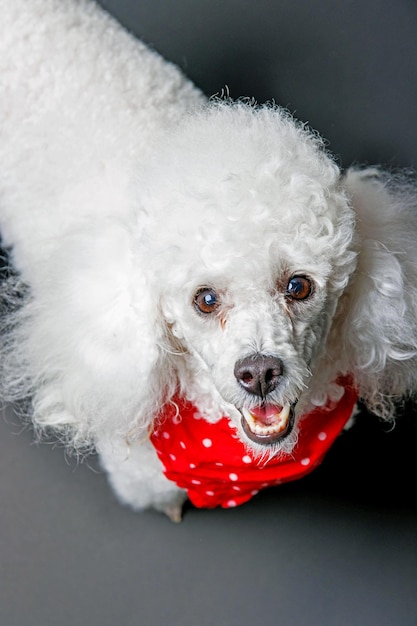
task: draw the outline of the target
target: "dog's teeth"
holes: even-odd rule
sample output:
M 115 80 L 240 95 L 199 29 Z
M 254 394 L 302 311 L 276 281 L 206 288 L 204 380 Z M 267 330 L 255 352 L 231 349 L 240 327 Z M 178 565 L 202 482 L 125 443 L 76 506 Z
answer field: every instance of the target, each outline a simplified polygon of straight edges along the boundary
M 290 404 L 287 403 L 280 411 L 269 417 L 270 424 L 268 425 L 263 424 L 256 415 L 246 408 L 242 408 L 242 413 L 250 429 L 254 434 L 263 435 L 272 435 L 280 432 L 286 428 L 290 414 Z

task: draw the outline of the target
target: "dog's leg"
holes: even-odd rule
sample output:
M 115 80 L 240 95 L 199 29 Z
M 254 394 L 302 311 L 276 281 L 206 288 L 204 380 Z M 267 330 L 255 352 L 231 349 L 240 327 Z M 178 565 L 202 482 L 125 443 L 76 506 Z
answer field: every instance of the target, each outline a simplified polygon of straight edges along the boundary
M 187 497 L 186 493 L 165 477 L 162 471 L 162 465 L 157 456 L 155 451 L 149 442 L 140 444 L 136 442 L 131 444 L 124 441 L 114 439 L 110 441 L 101 440 L 97 446 L 102 464 L 108 475 L 109 481 L 120 501 L 136 510 L 141 510 L 152 508 L 164 513 L 174 522 L 180 522 L 182 518 L 182 507 Z

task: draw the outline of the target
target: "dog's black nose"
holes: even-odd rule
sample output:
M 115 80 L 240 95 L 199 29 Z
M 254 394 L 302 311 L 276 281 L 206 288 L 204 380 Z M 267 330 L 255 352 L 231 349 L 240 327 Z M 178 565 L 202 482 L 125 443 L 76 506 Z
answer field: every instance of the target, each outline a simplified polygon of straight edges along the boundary
M 241 386 L 247 391 L 255 395 L 263 397 L 275 389 L 283 372 L 283 363 L 279 358 L 259 353 L 255 353 L 236 362 L 234 370 L 234 375 Z

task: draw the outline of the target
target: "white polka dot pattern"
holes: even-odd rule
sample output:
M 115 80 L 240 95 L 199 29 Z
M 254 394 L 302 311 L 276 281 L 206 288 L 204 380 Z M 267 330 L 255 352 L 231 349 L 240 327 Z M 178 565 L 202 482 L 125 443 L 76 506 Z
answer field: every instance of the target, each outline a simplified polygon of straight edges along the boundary
M 191 501 L 197 507 L 217 507 L 232 508 L 249 500 L 262 489 L 300 478 L 314 469 L 320 462 L 350 417 L 357 399 L 355 391 L 347 385 L 344 395 L 336 405 L 317 408 L 302 419 L 299 425 L 298 442 L 291 455 L 274 457 L 261 460 L 239 438 L 235 427 L 226 417 L 215 423 L 208 423 L 192 405 L 180 399 L 174 399 L 179 409 L 171 416 L 168 405 L 164 419 L 151 435 L 151 440 L 164 467 L 165 476 L 186 490 Z

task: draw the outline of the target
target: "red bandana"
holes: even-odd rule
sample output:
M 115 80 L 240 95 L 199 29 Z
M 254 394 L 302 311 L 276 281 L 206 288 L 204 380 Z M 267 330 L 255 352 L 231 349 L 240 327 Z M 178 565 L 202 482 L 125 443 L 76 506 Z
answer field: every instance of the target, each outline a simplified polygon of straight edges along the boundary
M 280 454 L 268 460 L 260 460 L 238 437 L 235 426 L 225 417 L 213 424 L 208 423 L 196 410 L 193 405 L 182 399 L 174 399 L 179 409 L 178 414 L 168 406 L 162 420 L 158 422 L 151 436 L 151 440 L 164 467 L 165 476 L 187 491 L 188 497 L 196 507 L 209 508 L 220 506 L 227 508 L 239 505 L 251 499 L 260 489 L 300 478 L 318 466 L 350 417 L 357 399 L 357 394 L 351 386 L 346 386 L 344 395 L 337 403 L 318 408 L 303 417 L 299 426 L 298 442 L 290 455 Z

